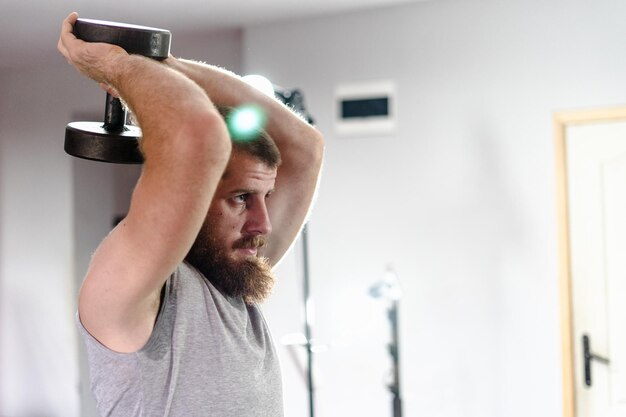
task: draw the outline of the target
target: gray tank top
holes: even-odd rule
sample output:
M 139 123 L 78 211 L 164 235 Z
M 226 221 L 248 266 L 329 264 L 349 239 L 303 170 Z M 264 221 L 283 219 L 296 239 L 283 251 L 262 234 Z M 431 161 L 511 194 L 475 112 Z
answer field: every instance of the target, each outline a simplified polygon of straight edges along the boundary
M 106 417 L 138 416 L 145 417 L 167 416 L 172 417 L 266 417 L 283 416 L 282 384 L 278 360 L 267 325 L 258 307 L 246 305 L 240 298 L 225 297 L 195 269 L 183 263 L 166 283 L 164 296 L 154 330 L 147 344 L 136 353 L 117 353 L 103 346 L 85 330 L 77 316 L 78 325 L 85 341 L 90 368 L 91 387 L 101 416 Z

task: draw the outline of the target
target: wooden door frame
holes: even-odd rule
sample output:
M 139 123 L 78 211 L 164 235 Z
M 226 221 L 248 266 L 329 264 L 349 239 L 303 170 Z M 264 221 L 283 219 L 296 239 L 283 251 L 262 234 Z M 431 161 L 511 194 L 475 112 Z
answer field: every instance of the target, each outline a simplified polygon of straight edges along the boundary
M 587 110 L 565 111 L 555 112 L 553 117 L 554 125 L 554 140 L 556 165 L 557 199 L 557 215 L 559 250 L 559 256 L 558 261 L 562 351 L 562 361 L 563 417 L 576 417 L 573 340 L 572 294 L 570 241 L 569 228 L 568 193 L 566 150 L 567 128 L 572 126 L 622 120 L 626 120 L 626 107 L 615 107 Z

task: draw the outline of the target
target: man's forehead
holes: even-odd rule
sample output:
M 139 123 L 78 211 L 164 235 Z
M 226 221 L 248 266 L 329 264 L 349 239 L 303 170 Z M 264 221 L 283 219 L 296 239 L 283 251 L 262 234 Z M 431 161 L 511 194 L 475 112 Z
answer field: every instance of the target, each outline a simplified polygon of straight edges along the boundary
M 252 181 L 256 180 L 261 181 L 274 181 L 277 174 L 277 167 L 271 167 L 256 157 L 250 155 L 239 153 L 237 153 L 232 156 L 222 177 L 222 181 Z

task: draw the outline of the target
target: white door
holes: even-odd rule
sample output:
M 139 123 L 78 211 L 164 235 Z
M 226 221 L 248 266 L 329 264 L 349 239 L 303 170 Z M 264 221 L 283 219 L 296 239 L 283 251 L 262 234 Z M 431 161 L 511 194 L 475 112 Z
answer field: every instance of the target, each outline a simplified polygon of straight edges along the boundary
M 626 121 L 610 121 L 567 126 L 565 149 L 566 154 L 572 298 L 572 326 L 576 417 L 626 417 Z

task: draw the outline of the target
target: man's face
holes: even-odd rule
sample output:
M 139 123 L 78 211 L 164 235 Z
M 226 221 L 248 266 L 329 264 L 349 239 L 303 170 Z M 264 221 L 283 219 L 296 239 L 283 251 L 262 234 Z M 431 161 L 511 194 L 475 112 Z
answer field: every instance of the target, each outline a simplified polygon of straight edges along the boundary
M 270 293 L 274 280 L 270 266 L 265 258 L 259 256 L 258 249 L 265 244 L 265 239 L 271 232 L 271 225 L 265 201 L 273 191 L 277 172 L 277 168 L 271 168 L 251 155 L 239 152 L 235 152 L 218 186 L 205 222 L 188 257 L 189 261 L 197 268 L 215 285 L 228 296 L 242 296 L 249 303 L 262 301 Z

